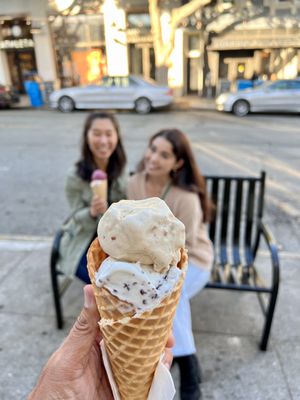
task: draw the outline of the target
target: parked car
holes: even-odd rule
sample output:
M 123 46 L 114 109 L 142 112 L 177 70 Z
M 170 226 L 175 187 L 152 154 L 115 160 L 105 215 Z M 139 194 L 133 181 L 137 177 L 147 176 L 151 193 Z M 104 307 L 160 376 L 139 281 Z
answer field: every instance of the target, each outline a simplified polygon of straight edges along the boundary
M 129 76 L 106 76 L 102 78 L 99 85 L 91 85 L 80 87 L 72 87 L 54 91 L 49 97 L 51 107 L 56 108 L 63 112 L 70 112 L 76 108 L 81 109 L 91 109 L 95 108 L 106 109 L 134 109 L 137 113 L 144 114 L 149 113 L 151 109 L 170 105 L 173 100 L 172 90 L 167 87 L 160 86 L 154 80 L 146 79 L 136 76 L 131 75 Z
M 250 112 L 300 112 L 300 80 L 297 79 L 293 80 L 279 80 L 272 82 L 267 82 L 259 86 L 234 93 L 224 93 L 217 97 L 216 102 L 216 107 L 218 111 L 232 112 L 236 115 L 241 117 L 246 115 Z
M 19 102 L 19 95 L 17 91 L 12 87 L 5 85 L 0 84 L 0 108 L 8 108 L 12 106 L 14 104 L 18 102 Z

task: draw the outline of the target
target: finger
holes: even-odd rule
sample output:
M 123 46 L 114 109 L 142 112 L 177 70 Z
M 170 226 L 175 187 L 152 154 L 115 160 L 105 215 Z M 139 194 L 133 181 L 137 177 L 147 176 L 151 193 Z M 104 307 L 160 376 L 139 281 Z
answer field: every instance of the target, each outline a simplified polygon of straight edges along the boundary
M 99 315 L 93 292 L 92 285 L 88 285 L 84 287 L 84 307 L 72 328 L 63 345 L 65 352 L 65 356 L 72 358 L 72 355 L 78 359 L 81 356 L 83 359 L 89 353 L 95 341 L 95 340 L 99 338 L 99 328 L 98 323 L 99 319 Z
M 175 343 L 175 338 L 172 332 L 171 332 L 168 338 L 166 345 L 167 348 L 171 348 L 174 347 Z
M 170 369 L 172 364 L 173 358 L 172 350 L 170 348 L 166 348 L 162 359 L 162 363 L 169 369 Z
M 174 336 L 172 332 L 171 331 L 167 341 L 164 354 L 162 360 L 163 363 L 169 370 L 171 367 L 173 359 L 172 348 L 175 344 L 175 340 Z

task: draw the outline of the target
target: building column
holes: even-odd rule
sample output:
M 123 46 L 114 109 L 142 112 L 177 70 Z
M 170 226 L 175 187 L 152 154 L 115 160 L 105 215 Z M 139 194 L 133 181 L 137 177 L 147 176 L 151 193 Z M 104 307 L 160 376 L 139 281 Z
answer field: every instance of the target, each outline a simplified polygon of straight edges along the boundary
M 261 65 L 262 61 L 261 56 L 261 50 L 256 50 L 254 51 L 253 64 L 253 74 L 255 71 L 257 75 L 260 75 L 261 73 L 261 69 L 262 69 Z
M 175 96 L 182 96 L 184 92 L 184 37 L 184 33 L 183 29 L 177 29 L 175 34 L 174 47 L 170 57 L 171 64 L 168 70 L 168 84 L 173 90 Z
M 218 84 L 219 80 L 219 52 L 213 51 L 208 51 L 208 59 L 211 76 L 211 81 L 210 81 L 212 89 L 212 94 L 214 97 L 216 90 L 216 88 Z
M 142 48 L 142 59 L 143 71 L 143 75 L 148 78 L 150 78 L 150 46 L 148 45 L 143 45 Z
M 114 0 L 106 0 L 102 8 L 104 15 L 104 21 L 105 37 L 106 49 L 107 67 L 108 75 L 126 76 L 129 72 L 127 44 L 126 29 L 126 15 L 124 10 L 117 7 Z
M 9 85 L 11 85 L 11 81 L 8 67 L 7 58 L 5 52 L 0 50 L 0 84 Z
M 33 38 L 35 45 L 35 54 L 37 66 L 37 70 L 38 74 L 42 79 L 43 81 L 48 82 L 46 81 L 55 82 L 57 79 L 57 73 L 54 58 L 54 54 L 53 50 L 51 37 L 47 19 L 41 22 L 41 23 L 39 32 L 33 34 Z

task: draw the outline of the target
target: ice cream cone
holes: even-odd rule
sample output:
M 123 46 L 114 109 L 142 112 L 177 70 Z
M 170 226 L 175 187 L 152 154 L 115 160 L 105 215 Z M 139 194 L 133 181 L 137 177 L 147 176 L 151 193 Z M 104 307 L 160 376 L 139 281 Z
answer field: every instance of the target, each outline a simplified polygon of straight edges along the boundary
M 91 188 L 92 190 L 94 195 L 96 195 L 102 199 L 107 200 L 107 180 L 95 180 L 91 182 Z
M 93 286 L 98 308 L 101 318 L 100 325 L 113 374 L 122 400 L 146 400 L 150 389 L 156 367 L 163 352 L 172 327 L 172 321 L 174 317 L 184 278 L 187 262 L 187 255 L 185 250 L 181 249 L 181 258 L 177 267 L 184 271 L 172 293 L 163 299 L 161 303 L 154 308 L 135 317 L 135 310 L 131 304 L 120 300 L 105 289 L 96 286 L 95 279 L 96 273 L 103 261 L 107 256 L 100 247 L 98 239 L 95 239 L 88 250 L 88 271 Z

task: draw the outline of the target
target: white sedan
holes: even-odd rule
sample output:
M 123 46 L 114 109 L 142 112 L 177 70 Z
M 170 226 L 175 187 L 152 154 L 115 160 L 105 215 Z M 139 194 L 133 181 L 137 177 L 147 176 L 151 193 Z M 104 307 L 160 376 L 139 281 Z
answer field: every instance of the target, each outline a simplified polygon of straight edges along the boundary
M 216 102 L 216 107 L 218 111 L 232 112 L 238 116 L 244 116 L 251 112 L 300 112 L 300 80 L 296 79 L 294 80 L 280 80 L 272 82 L 267 82 L 259 86 L 234 93 L 224 93 L 217 97 Z
M 167 87 L 159 86 L 154 80 L 146 79 L 136 76 L 131 75 L 129 76 L 107 76 L 103 77 L 99 85 L 89 85 L 81 87 L 74 87 L 61 89 L 53 92 L 49 98 L 51 108 L 57 108 L 63 112 L 69 112 L 75 109 L 133 109 L 140 114 L 145 114 L 150 112 L 152 108 L 157 108 L 167 106 L 171 104 L 173 100 L 172 90 Z

